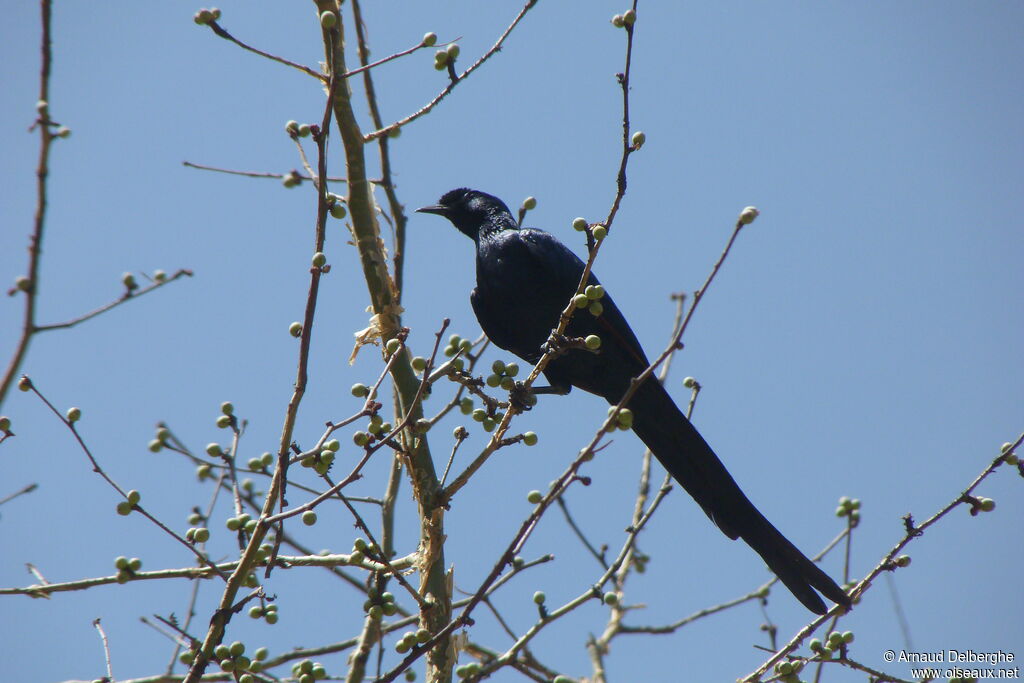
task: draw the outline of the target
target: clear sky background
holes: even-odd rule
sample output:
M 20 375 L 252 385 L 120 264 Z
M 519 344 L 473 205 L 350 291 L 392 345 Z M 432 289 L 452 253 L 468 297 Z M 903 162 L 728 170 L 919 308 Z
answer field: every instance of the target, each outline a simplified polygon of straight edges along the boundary
M 1022 340 L 1024 139 L 1022 5 L 1018 3 L 641 2 L 636 30 L 631 118 L 648 142 L 630 161 L 628 194 L 596 269 L 652 356 L 666 344 L 675 310 L 667 295 L 700 286 L 744 205 L 760 207 L 697 313 L 668 384 L 682 402 L 684 375 L 703 383 L 694 421 L 756 504 L 796 545 L 813 554 L 843 527 L 832 511 L 842 494 L 864 501 L 851 559 L 853 577 L 863 576 L 902 535 L 903 514 L 923 520 L 955 497 L 1024 426 Z M 320 120 L 324 93 L 312 78 L 244 52 L 192 23 L 189 3 L 72 2 L 56 3 L 51 111 L 74 135 L 55 144 L 39 306 L 41 322 L 66 320 L 120 295 L 120 273 L 191 268 L 196 275 L 72 330 L 37 336 L 23 368 L 56 405 L 82 407 L 81 433 L 109 473 L 182 533 L 191 506 L 206 506 L 210 493 L 183 459 L 145 450 L 157 421 L 166 420 L 195 450 L 227 436 L 213 425 L 222 400 L 249 421 L 242 458 L 275 449 L 299 348 L 286 331 L 305 303 L 315 204 L 311 189 L 186 169 L 182 160 L 252 171 L 285 172 L 300 165 L 283 123 Z M 514 207 L 530 194 L 539 200 L 528 221 L 584 251 L 572 217 L 602 218 L 613 200 L 622 116 L 614 74 L 622 68 L 625 35 L 607 22 L 626 3 L 541 1 L 493 59 L 392 145 L 398 194 L 409 211 L 460 185 L 496 193 Z M 1021 657 L 1024 481 L 1004 466 L 978 492 L 997 501 L 996 511 L 973 518 L 961 508 L 908 548 L 914 564 L 877 584 L 842 625 L 856 632 L 853 657 L 880 668 L 885 649 L 1005 651 Z M 0 497 L 35 481 L 40 489 L 0 508 L 0 586 L 31 585 L 30 562 L 52 582 L 111 574 L 116 555 L 139 556 L 147 569 L 191 565 L 191 555 L 138 516 L 117 517 L 114 493 L 91 469 L 69 433 L 30 395 L 14 392 L 3 407 L 18 435 L 0 446 Z M 102 648 L 90 621 L 103 618 L 118 679 L 160 673 L 170 657 L 170 643 L 137 618 L 183 611 L 191 586 L 182 581 L 99 588 L 43 600 L 3 597 L 0 615 L 0 680 L 26 682 L 97 678 L 104 673 Z M 456 587 L 474 589 L 529 512 L 526 492 L 547 487 L 601 423 L 604 402 L 578 392 L 547 398 L 515 424 L 541 434 L 538 447 L 503 449 L 454 501 L 446 523 Z M 659 625 L 744 593 L 769 577 L 757 555 L 722 536 L 678 489 L 640 540 L 652 563 L 630 585 L 626 601 L 647 604 L 628 623 Z M 0 281 L 23 274 L 33 211 L 37 137 L 27 134 L 37 97 L 39 20 L 35 3 L 8 3 L 0 36 Z M 308 391 L 296 434 L 303 444 L 358 408 L 347 387 L 374 378 L 381 363 L 371 348 L 349 367 L 352 333 L 366 326 L 368 298 L 346 230 L 334 221 L 325 248 L 334 270 L 323 279 Z M 610 681 L 734 680 L 765 659 L 762 610 L 748 604 L 670 635 L 620 638 L 608 660 Z M 404 318 L 413 352 L 425 355 L 443 317 L 464 337 L 480 333 L 467 298 L 473 282 L 472 245 L 440 218 L 413 214 L 409 228 Z M 267 588 L 281 597 L 281 622 L 271 627 L 240 617 L 229 636 L 280 650 L 350 638 L 360 628 L 358 592 L 305 571 L 276 573 Z M 429 30 L 460 42 L 465 66 L 490 46 L 520 8 L 519 3 L 364 3 L 375 58 L 412 46 Z M 523 555 L 556 554 L 557 560 L 511 582 L 495 603 L 518 632 L 537 617 L 529 596 L 541 588 L 554 606 L 582 592 L 600 573 L 555 512 L 545 518 Z M 594 482 L 567 495 L 570 506 L 593 541 L 620 548 L 631 510 L 642 444 L 622 432 L 584 471 Z M 223 25 L 246 42 L 314 66 L 323 54 L 312 4 L 223 1 Z M 374 73 L 385 120 L 396 120 L 419 108 L 446 84 L 426 49 Z M 569 676 L 591 675 L 584 639 L 603 630 L 607 611 L 593 602 L 552 627 L 533 644 L 537 658 Z M 356 532 L 341 511 L 324 511 L 316 528 L 298 531 L 312 547 L 347 551 Z M 767 611 L 786 641 L 810 615 L 782 588 L 773 591 Z M 0 301 L 0 355 L 6 360 L 18 337 L 22 300 Z M 407 482 L 402 483 L 399 552 L 413 551 L 417 533 Z M 482 611 L 471 637 L 498 650 L 511 644 L 490 615 Z M 459 415 L 432 433 L 433 452 L 442 467 Z M 381 459 L 353 492 L 380 496 L 385 468 Z M 221 592 L 211 581 L 200 592 L 198 630 Z M 214 557 L 228 557 L 232 541 L 215 520 Z M 333 138 L 331 174 L 342 175 L 341 144 Z M 896 594 L 909 621 L 909 643 L 893 609 Z M 344 672 L 345 654 L 323 658 L 332 672 Z M 824 680 L 864 680 L 836 667 Z M 477 430 L 460 457 L 485 443 Z M 524 680 L 506 669 L 492 680 Z M 839 578 L 838 555 L 825 564 Z

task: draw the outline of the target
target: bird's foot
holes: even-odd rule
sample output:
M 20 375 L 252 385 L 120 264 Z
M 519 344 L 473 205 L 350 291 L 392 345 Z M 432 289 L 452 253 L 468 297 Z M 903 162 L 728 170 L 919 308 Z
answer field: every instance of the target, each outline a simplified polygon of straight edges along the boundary
M 509 393 L 509 405 L 515 412 L 520 413 L 531 410 L 533 406 L 538 402 L 534 391 L 529 387 L 525 386 L 523 382 L 517 381 Z

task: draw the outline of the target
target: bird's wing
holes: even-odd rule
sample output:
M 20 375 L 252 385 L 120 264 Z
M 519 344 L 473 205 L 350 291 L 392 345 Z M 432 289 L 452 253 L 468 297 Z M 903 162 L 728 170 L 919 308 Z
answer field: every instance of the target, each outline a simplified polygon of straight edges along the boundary
M 568 331 L 572 336 L 584 336 L 596 333 L 605 343 L 612 341 L 625 352 L 641 371 L 650 364 L 637 337 L 609 294 L 601 299 L 603 313 L 595 318 L 584 311 L 579 311 L 574 315 Z M 537 259 L 543 262 L 546 270 L 557 274 L 566 293 L 562 305 L 563 309 L 578 285 L 585 265 L 578 256 L 550 234 L 539 230 L 529 229 L 520 231 L 524 242 Z M 600 284 L 598 279 L 592 272 L 588 279 L 588 284 Z

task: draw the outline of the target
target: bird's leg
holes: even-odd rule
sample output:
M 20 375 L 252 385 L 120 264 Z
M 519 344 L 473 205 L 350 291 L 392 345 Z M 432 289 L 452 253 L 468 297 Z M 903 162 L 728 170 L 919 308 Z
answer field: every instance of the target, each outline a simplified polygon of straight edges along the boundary
M 509 400 L 509 404 L 515 411 L 520 413 L 530 410 L 537 402 L 536 395 L 541 394 L 566 395 L 571 391 L 571 386 L 555 386 L 527 387 L 521 382 L 516 381 L 514 386 L 510 391 Z

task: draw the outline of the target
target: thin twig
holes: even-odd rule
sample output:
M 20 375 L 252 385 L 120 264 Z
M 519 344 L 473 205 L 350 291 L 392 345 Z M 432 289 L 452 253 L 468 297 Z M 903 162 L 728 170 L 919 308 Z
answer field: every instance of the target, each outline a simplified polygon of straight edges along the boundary
M 328 77 L 310 68 L 283 58 L 263 51 L 244 43 L 233 36 L 215 21 L 210 21 L 207 24 L 215 34 L 222 38 L 234 43 L 244 49 L 271 60 L 296 69 L 311 76 L 324 83 L 328 82 Z
M 414 113 L 390 125 L 382 127 L 364 136 L 365 141 L 371 141 L 389 133 L 393 129 L 402 127 L 428 113 L 458 85 L 492 56 L 499 51 L 507 38 L 525 16 L 529 10 L 533 8 L 538 0 L 528 0 L 520 12 L 497 40 L 494 45 L 466 70 L 454 79 L 450 80 L 449 84 L 432 100 Z

